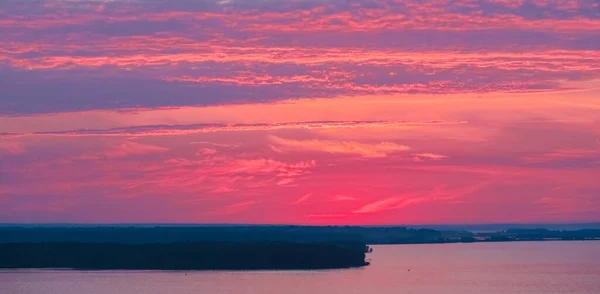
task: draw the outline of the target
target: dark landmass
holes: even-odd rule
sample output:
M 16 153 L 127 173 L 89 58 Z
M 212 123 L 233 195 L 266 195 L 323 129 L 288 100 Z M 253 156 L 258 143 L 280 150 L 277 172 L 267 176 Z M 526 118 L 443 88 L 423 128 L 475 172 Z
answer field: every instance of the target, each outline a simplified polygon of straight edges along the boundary
M 96 270 L 257 270 L 276 269 L 281 270 L 304 269 L 323 269 L 361 267 L 368 264 L 365 260 L 365 246 L 360 244 L 304 243 L 268 242 L 203 242 L 201 243 L 166 243 L 144 244 L 92 243 L 8 243 L 0 244 L 0 268 L 62 268 Z
M 305 226 L 131 226 L 0 226 L 0 268 L 62 268 L 95 269 L 215 270 L 222 269 L 319 269 L 356 267 L 367 265 L 364 254 L 371 251 L 365 244 L 421 244 L 524 241 L 571 240 L 600 240 L 600 229 L 560 230 L 516 228 L 493 232 L 473 232 L 462 230 L 439 230 L 419 228 L 388 227 L 327 226 L 321 227 Z

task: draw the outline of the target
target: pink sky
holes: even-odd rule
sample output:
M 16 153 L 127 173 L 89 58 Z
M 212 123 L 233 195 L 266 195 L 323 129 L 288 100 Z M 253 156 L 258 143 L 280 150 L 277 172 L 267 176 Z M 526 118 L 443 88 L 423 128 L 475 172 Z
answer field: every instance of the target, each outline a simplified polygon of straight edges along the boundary
M 362 1 L 258 1 L 246 0 L 212 1 L 4 0 L 0 6 L 0 200 L 0 222 L 165 223 L 390 224 L 580 222 L 600 222 L 600 4 L 595 0 L 393 1 L 378 0 Z

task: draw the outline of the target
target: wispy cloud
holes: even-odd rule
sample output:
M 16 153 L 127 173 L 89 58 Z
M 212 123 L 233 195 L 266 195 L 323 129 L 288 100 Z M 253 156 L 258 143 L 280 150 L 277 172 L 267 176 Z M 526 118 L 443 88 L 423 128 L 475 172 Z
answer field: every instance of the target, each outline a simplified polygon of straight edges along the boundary
M 418 158 L 423 158 L 435 160 L 439 160 L 448 158 L 447 156 L 433 153 L 417 153 L 419 154 L 414 154 L 412 155 Z
M 314 194 L 310 193 L 309 193 L 302 196 L 295 201 L 290 204 L 294 205 L 298 205 L 306 203 L 312 196 Z
M 562 161 L 582 159 L 591 159 L 595 158 L 600 159 L 600 146 L 597 150 L 589 149 L 569 149 L 557 150 L 550 152 L 534 155 L 528 156 L 521 159 L 525 162 L 533 164 L 540 163 L 544 163 L 558 161 Z
M 280 152 L 320 152 L 357 155 L 367 158 L 378 158 L 385 157 L 394 152 L 405 151 L 410 150 L 410 147 L 391 142 L 384 142 L 371 144 L 352 141 L 311 140 L 301 140 L 287 139 L 275 136 L 269 136 L 273 149 Z
M 403 126 L 444 125 L 466 124 L 466 121 L 356 121 L 314 121 L 311 122 L 269 123 L 245 124 L 211 124 L 177 125 L 141 126 L 105 129 L 99 129 L 69 130 L 49 132 L 19 133 L 0 133 L 0 137 L 11 138 L 34 136 L 75 137 L 94 137 L 98 136 L 115 137 L 139 137 L 162 136 L 172 136 L 207 133 L 222 132 L 257 131 L 264 131 L 288 129 L 326 129 L 349 128 L 369 128 Z
M 239 214 L 246 211 L 258 203 L 258 201 L 252 200 L 248 200 L 227 205 L 213 212 L 214 214 L 221 215 L 228 215 Z
M 396 209 L 408 206 L 414 204 L 426 201 L 424 198 L 408 198 L 392 197 L 366 204 L 359 208 L 353 211 L 353 213 L 361 214 L 368 213 L 375 213 L 383 211 Z
M 169 148 L 158 146 L 146 144 L 139 143 L 130 141 L 127 141 L 119 145 L 111 148 L 103 152 L 103 155 L 110 158 L 117 158 L 131 156 L 146 155 L 150 154 L 168 152 Z
M 217 153 L 217 151 L 216 149 L 208 148 L 201 148 L 198 152 L 198 154 L 205 155 L 213 155 Z
M 399 209 L 418 204 L 431 203 L 452 202 L 456 202 L 476 192 L 481 190 L 490 185 L 490 182 L 483 182 L 462 187 L 452 188 L 448 188 L 444 186 L 439 186 L 428 192 L 417 193 L 413 195 L 398 197 L 391 197 L 365 204 L 352 212 L 354 213 L 362 214 L 367 213 L 376 213 L 389 210 Z
M 25 149 L 22 143 L 14 141 L 3 141 L 1 142 L 0 143 L 0 151 L 3 151 L 9 154 L 16 155 L 22 154 L 25 153 Z
M 333 197 L 333 200 L 338 201 L 354 201 L 358 199 L 355 197 L 344 195 L 337 195 Z

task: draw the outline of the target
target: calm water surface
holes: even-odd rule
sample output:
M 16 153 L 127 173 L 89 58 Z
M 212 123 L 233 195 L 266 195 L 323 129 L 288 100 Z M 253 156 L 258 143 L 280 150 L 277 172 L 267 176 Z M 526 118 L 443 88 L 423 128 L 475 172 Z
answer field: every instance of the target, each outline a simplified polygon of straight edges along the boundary
M 412 294 L 429 293 L 460 294 L 469 293 L 581 293 L 600 294 L 600 241 L 569 242 L 542 242 L 451 244 L 429 245 L 374 246 L 374 252 L 368 255 L 373 265 L 358 269 L 311 271 L 294 271 L 218 272 L 106 271 L 34 270 L 0 271 L 0 294 L 70 294 L 171 293 L 183 294 L 194 293 L 287 293 L 329 294 L 333 293 L 356 294 L 375 293 L 408 293 Z

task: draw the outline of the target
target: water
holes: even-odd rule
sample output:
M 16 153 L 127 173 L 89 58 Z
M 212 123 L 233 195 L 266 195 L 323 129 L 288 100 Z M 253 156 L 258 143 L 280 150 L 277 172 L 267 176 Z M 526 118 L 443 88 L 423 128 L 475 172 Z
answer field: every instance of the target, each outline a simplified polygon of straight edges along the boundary
M 600 241 L 572 242 L 538 242 L 414 245 L 399 245 L 373 246 L 375 251 L 369 255 L 373 265 L 357 269 L 310 271 L 264 271 L 248 272 L 242 271 L 176 272 L 154 271 L 82 271 L 60 270 L 32 270 L 0 271 L 0 294 L 93 294 L 142 293 L 146 294 L 161 293 L 185 294 L 212 293 L 256 293 L 317 294 L 328 293 L 360 294 L 371 293 L 377 294 L 398 293 L 422 294 L 439 293 L 449 294 L 482 293 L 500 293 L 505 294 L 528 293 L 561 293 L 600 294 Z

